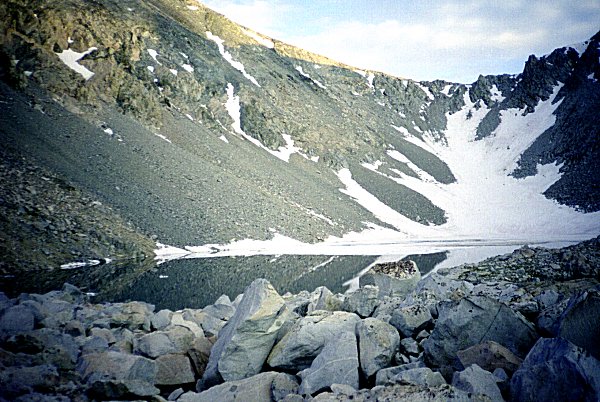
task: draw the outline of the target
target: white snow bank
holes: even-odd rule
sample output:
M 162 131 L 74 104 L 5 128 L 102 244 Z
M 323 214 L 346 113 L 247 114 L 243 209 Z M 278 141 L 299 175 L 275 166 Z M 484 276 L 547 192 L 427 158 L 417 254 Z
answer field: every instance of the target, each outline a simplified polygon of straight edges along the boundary
M 67 49 L 59 53 L 56 53 L 60 60 L 66 65 L 74 71 L 82 75 L 85 80 L 89 80 L 94 74 L 94 73 L 81 64 L 77 63 L 80 60 L 85 56 L 93 51 L 98 49 L 95 47 L 91 47 L 84 52 L 79 53 L 74 51 L 70 49 Z
M 184 70 L 190 73 L 193 73 L 194 72 L 194 68 L 189 64 L 183 64 L 182 67 Z
M 224 44 L 224 40 L 217 36 L 212 34 L 210 31 L 206 31 L 206 35 L 208 39 L 214 41 L 217 45 L 220 53 L 225 60 L 233 67 L 237 70 L 241 72 L 247 79 L 257 86 L 260 87 L 260 86 L 256 79 L 252 76 L 246 72 L 245 67 L 241 62 L 234 60 L 232 55 L 225 49 Z
M 154 60 L 157 64 L 161 65 L 161 63 L 157 60 L 158 52 L 156 50 L 152 49 L 147 49 L 147 51 L 149 54 Z
M 310 75 L 304 72 L 302 67 L 300 66 L 296 66 L 295 69 L 303 76 L 307 78 L 317 85 L 319 87 L 323 89 L 327 89 L 327 87 L 317 80 L 312 78 Z

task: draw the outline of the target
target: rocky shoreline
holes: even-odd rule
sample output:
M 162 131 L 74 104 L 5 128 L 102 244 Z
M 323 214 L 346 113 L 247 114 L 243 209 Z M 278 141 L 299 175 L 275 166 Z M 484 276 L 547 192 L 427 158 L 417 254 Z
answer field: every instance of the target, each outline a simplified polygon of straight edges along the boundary
M 600 398 L 600 273 L 600 237 L 559 250 L 526 247 L 482 262 L 443 269 L 421 278 L 415 263 L 407 262 L 375 267 L 362 277 L 358 291 L 337 295 L 324 288 L 280 296 L 267 280 L 257 279 L 232 302 L 226 295 L 203 309 L 165 310 L 155 311 L 154 306 L 141 302 L 92 304 L 83 292 L 70 284 L 48 294 L 23 294 L 13 299 L 0 294 L 0 400 L 35 401 L 137 400 L 220 401 L 247 400 L 301 401 L 386 400 L 571 400 L 596 401 Z

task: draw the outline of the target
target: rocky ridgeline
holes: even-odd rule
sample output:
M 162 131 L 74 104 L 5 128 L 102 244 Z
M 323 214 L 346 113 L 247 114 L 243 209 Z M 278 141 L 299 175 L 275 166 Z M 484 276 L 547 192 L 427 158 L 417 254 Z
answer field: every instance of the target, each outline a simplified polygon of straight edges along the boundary
M 225 295 L 204 309 L 154 312 L 154 306 L 141 302 L 94 304 L 78 289 L 70 285 L 44 295 L 22 294 L 13 300 L 0 295 L 0 399 L 25 401 L 42 400 L 138 399 L 193 401 L 253 401 L 427 400 L 572 400 L 597 401 L 600 397 L 600 263 L 600 237 L 559 251 L 524 247 L 512 253 L 472 264 L 437 271 L 422 279 L 415 263 L 407 262 L 375 267 L 361 278 L 358 290 L 337 295 L 324 288 L 280 296 L 266 279 L 257 279 L 233 302 Z

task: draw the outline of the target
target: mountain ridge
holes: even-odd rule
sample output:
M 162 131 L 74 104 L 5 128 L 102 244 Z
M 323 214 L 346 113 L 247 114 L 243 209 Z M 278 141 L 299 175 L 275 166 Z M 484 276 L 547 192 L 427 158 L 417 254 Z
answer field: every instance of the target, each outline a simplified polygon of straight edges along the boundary
M 539 165 L 560 164 L 560 177 L 546 191 L 546 195 L 586 212 L 599 211 L 597 132 L 593 116 L 598 110 L 598 80 L 583 73 L 598 70 L 598 34 L 591 39 L 583 55 L 565 48 L 539 58 L 531 55 L 521 75 L 482 76 L 471 86 L 443 81 L 418 82 L 313 59 L 312 55 L 272 40 L 274 48 L 266 47 L 243 28 L 197 3 L 169 0 L 82 3 L 10 0 L 0 7 L 3 24 L 0 77 L 13 86 L 3 94 L 24 93 L 23 102 L 76 118 L 85 127 L 84 145 L 61 137 L 61 129 L 50 128 L 27 139 L 18 137 L 18 127 L 3 120 L 3 134 L 10 144 L 98 194 L 145 231 L 166 242 L 183 246 L 248 238 L 269 239 L 274 231 L 309 243 L 366 229 L 365 221 L 391 229 L 395 226 L 373 215 L 351 195 L 341 193 L 340 171 L 348 169 L 354 182 L 421 229 L 446 225 L 451 215 L 417 189 L 414 179 L 432 183 L 444 191 L 463 183 L 439 154 L 448 143 L 448 120 L 464 111 L 466 120 L 485 112 L 477 126 L 475 140 L 493 142 L 503 115 L 514 109 L 524 118 L 549 97 L 560 80 L 565 81 L 558 98 L 558 123 L 539 134 L 521 156 L 514 178 L 535 177 Z M 87 80 L 58 58 L 69 51 L 84 55 L 76 62 L 94 74 Z M 65 149 L 59 158 L 44 154 L 44 142 L 76 152 L 63 167 Z M 53 126 L 52 116 L 25 113 L 44 127 Z M 103 168 L 96 170 L 83 161 L 92 159 Z M 578 111 L 577 118 L 570 118 L 565 106 Z M 25 118 L 24 109 L 12 112 Z M 114 188 L 132 188 L 126 194 Z

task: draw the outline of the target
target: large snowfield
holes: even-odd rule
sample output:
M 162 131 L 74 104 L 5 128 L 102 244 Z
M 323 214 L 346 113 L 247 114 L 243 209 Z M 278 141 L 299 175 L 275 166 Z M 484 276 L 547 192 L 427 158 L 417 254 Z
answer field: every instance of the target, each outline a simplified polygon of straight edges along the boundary
M 181 248 L 160 245 L 156 251 L 158 261 L 163 261 L 181 258 L 203 258 L 208 257 L 293 254 L 302 255 L 369 255 L 394 256 L 398 259 L 405 255 L 450 250 L 449 257 L 444 264 L 478 261 L 486 257 L 510 250 L 524 244 L 554 246 L 559 246 L 597 236 L 600 232 L 600 212 L 586 214 L 546 198 L 541 194 L 561 177 L 560 166 L 555 164 L 537 165 L 538 175 L 520 179 L 510 176 L 523 152 L 547 129 L 555 123 L 554 112 L 561 102 L 552 103 L 563 84 L 558 84 L 549 100 L 538 102 L 534 113 L 524 114 L 524 110 L 512 109 L 501 111 L 501 125 L 489 136 L 476 141 L 477 126 L 489 110 L 485 105 L 477 109 L 466 92 L 464 107 L 456 113 L 447 115 L 446 143 L 435 140 L 425 132 L 422 139 L 409 134 L 405 128 L 394 127 L 404 139 L 436 155 L 448 165 L 457 180 L 452 184 L 442 184 L 420 169 L 398 150 L 390 149 L 387 155 L 412 167 L 419 178 L 408 176 L 398 171 L 388 178 L 420 193 L 446 212 L 447 222 L 438 226 L 421 224 L 411 220 L 386 205 L 354 181 L 350 170 L 344 169 L 336 173 L 342 185 L 340 190 L 372 213 L 374 217 L 395 229 L 384 228 L 374 223 L 367 223 L 367 228 L 361 232 L 351 232 L 341 237 L 329 237 L 323 242 L 309 244 L 275 233 L 272 239 L 264 241 L 245 239 L 226 244 L 211 244 Z M 377 172 L 382 162 L 362 166 Z

